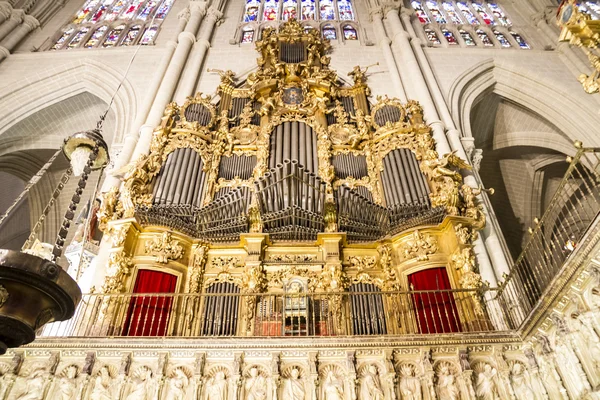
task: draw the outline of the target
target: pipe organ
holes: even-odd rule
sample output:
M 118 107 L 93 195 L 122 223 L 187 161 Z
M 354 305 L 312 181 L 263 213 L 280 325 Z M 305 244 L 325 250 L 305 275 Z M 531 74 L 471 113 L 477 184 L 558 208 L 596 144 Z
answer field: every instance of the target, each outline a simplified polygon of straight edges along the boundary
M 481 280 L 470 263 L 473 233 L 485 224 L 476 196 L 478 190 L 464 185 L 459 171 L 469 166 L 453 154 L 439 156 L 419 103 L 379 97 L 369 100 L 366 70 L 356 66 L 348 75 L 354 80 L 352 86 L 344 86 L 329 65 L 329 43 L 321 39 L 317 30 L 306 31 L 294 20 L 277 32 L 267 27 L 256 47 L 259 52 L 258 69 L 240 83 L 232 71 L 210 70 L 221 75 L 218 100 L 199 94 L 180 106 L 171 103 L 154 135 L 150 153 L 131 166 L 120 192 L 105 198 L 102 223 L 113 233 L 119 224 L 129 228 L 117 250 L 141 265 L 157 252 L 165 268 L 175 268 L 191 293 L 207 293 L 201 309 L 190 311 L 190 315 L 202 315 L 205 321 L 200 330 L 205 336 L 257 332 L 261 329 L 308 334 L 384 334 L 406 329 L 388 318 L 399 308 L 384 291 L 407 289 L 408 270 L 445 266 L 451 286 L 476 290 Z M 272 291 L 299 299 L 292 282 L 300 282 L 306 297 L 320 292 L 339 293 L 308 301 L 297 321 L 284 304 L 259 296 Z M 177 244 L 156 235 L 160 232 L 178 235 Z M 110 277 L 112 282 L 130 277 L 126 274 Z M 402 309 L 410 310 L 410 296 Z M 468 295 L 476 304 L 479 294 Z M 278 304 L 267 311 L 264 304 Z M 260 329 L 257 318 L 267 324 Z M 347 327 L 340 316 L 347 316 Z

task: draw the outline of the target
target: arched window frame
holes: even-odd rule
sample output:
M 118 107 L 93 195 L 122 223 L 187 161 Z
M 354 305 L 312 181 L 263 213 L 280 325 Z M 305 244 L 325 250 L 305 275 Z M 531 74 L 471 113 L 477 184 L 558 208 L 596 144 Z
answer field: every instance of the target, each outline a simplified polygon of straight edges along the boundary
M 70 22 L 64 25 L 53 37 L 53 39 L 48 46 L 46 50 L 58 50 L 67 49 L 69 44 L 81 29 L 87 28 L 88 32 L 84 36 L 73 49 L 85 48 L 85 45 L 96 31 L 103 26 L 107 26 L 107 29 L 97 43 L 89 48 L 105 48 L 103 45 L 110 32 L 115 28 L 124 24 L 125 28 L 121 33 L 115 45 L 106 48 L 116 47 L 122 45 L 127 34 L 132 27 L 140 25 L 141 27 L 133 42 L 128 45 L 134 45 L 138 44 L 145 31 L 153 26 L 157 27 L 156 33 L 154 34 L 153 39 L 146 45 L 153 45 L 160 32 L 161 26 L 171 10 L 175 0 L 159 0 L 148 16 L 144 19 L 138 19 L 139 15 L 152 0 L 142 0 L 133 17 L 129 19 L 125 19 L 121 18 L 126 6 L 122 8 L 116 18 L 112 20 L 105 20 L 101 17 L 98 22 L 87 21 L 90 15 L 94 15 L 104 6 L 106 11 L 103 15 L 111 10 L 118 0 L 89 0 L 70 18 Z M 169 8 L 164 19 L 155 19 L 152 23 L 152 18 L 161 8 L 169 3 Z M 78 23 L 74 22 L 82 12 L 85 6 L 91 3 L 94 4 L 85 15 L 84 19 Z M 57 41 L 62 37 L 65 32 L 73 28 L 74 32 L 62 44 L 56 46 Z
M 457 29 L 459 42 L 460 42 L 462 47 L 468 48 L 472 48 L 480 46 L 480 43 L 476 40 L 478 39 L 476 34 L 473 30 L 471 25 L 461 25 L 457 27 Z M 469 34 L 473 42 L 473 44 L 472 45 L 468 45 L 460 31 L 463 31 Z
M 357 19 L 355 4 L 356 0 L 349 0 L 352 10 L 353 20 L 344 20 L 340 19 L 339 10 L 339 4 L 338 0 L 332 0 L 334 12 L 334 19 L 328 20 L 322 20 L 320 17 L 320 7 L 319 0 L 314 0 L 314 19 L 310 19 L 302 20 L 302 0 L 296 0 L 297 8 L 297 19 L 303 26 L 310 26 L 320 30 L 321 34 L 324 25 L 330 24 L 335 28 L 337 40 L 331 43 L 339 42 L 341 43 L 345 42 L 343 35 L 343 26 L 348 25 L 352 26 L 357 32 L 358 42 L 364 44 L 364 33 Z M 265 0 L 260 0 L 260 5 L 258 13 L 258 21 L 252 22 L 245 22 L 247 2 L 245 1 L 241 6 L 241 17 L 235 35 L 230 41 L 231 44 L 240 44 L 243 36 L 243 29 L 253 25 L 255 32 L 253 41 L 259 40 L 261 32 L 267 27 L 278 29 L 281 23 L 287 22 L 283 18 L 283 0 L 278 0 L 277 16 L 276 20 L 268 21 L 264 20 L 264 10 Z
M 431 24 L 428 24 L 423 26 L 423 30 L 425 34 L 425 39 L 428 46 L 433 47 L 443 47 L 442 34 L 440 30 L 435 25 Z M 432 31 L 436 35 L 439 42 L 440 43 L 436 43 L 432 40 L 430 38 L 428 34 L 428 30 Z
M 508 32 L 507 37 L 515 43 L 515 48 L 521 49 L 524 50 L 529 50 L 531 49 L 531 45 L 529 41 L 522 33 L 518 32 L 514 29 L 512 27 L 507 29 Z M 527 46 L 528 47 L 524 47 L 520 45 L 520 44 L 513 35 L 514 34 L 515 34 L 519 35 L 524 42 Z
M 341 39 L 345 42 L 350 42 L 350 43 L 354 42 L 359 43 L 361 40 L 361 36 L 363 36 L 359 34 L 359 30 L 355 23 L 347 21 L 341 21 L 340 24 Z M 356 39 L 354 40 L 350 39 L 346 39 L 345 34 L 345 29 L 348 25 L 350 27 L 355 31 L 356 35 Z
M 326 28 L 327 29 L 333 28 L 334 31 L 335 29 L 336 38 L 334 39 L 329 39 L 331 42 L 340 41 L 340 31 L 339 27 L 334 24 L 327 21 L 323 21 L 320 26 L 320 32 L 322 37 L 325 38 L 324 32 Z
M 443 25 L 440 30 L 442 35 L 443 42 L 446 44 L 446 47 L 460 47 L 462 46 L 460 41 L 459 40 L 459 36 L 455 29 L 452 29 L 452 25 Z M 452 44 L 448 39 L 444 33 L 444 31 L 447 31 L 452 34 L 456 42 L 456 43 Z

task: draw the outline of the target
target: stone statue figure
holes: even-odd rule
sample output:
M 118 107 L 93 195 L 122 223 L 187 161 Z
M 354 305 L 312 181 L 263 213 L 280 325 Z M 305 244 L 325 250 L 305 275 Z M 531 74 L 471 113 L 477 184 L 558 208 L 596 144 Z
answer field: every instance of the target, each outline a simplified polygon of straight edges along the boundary
M 282 389 L 281 394 L 281 399 L 290 400 L 304 400 L 306 391 L 305 390 L 304 382 L 299 378 L 300 372 L 296 367 L 290 370 L 289 378 L 284 380 Z
M 250 376 L 245 379 L 244 388 L 244 393 L 243 400 L 266 400 L 268 391 L 267 387 L 267 383 L 265 377 L 261 375 L 256 367 L 252 367 L 249 372 Z
M 142 366 L 137 374 L 137 382 L 133 386 L 131 391 L 126 398 L 126 400 L 150 400 L 153 394 L 152 385 L 152 371 L 146 366 Z
M 527 376 L 526 371 L 521 363 L 516 362 L 512 367 L 510 373 L 510 379 L 515 396 L 516 400 L 536 400 L 535 394 L 531 386 Z
M 28 376 L 26 378 L 26 382 L 25 387 L 23 392 L 16 396 L 15 400 L 42 400 L 44 393 L 45 382 L 47 374 L 45 367 L 39 366 Z
M 419 379 L 413 375 L 413 370 L 410 365 L 404 364 L 400 368 L 399 392 L 400 392 L 402 400 L 422 400 L 421 387 Z
M 186 392 L 190 382 L 188 377 L 185 373 L 181 368 L 176 368 L 173 373 L 173 374 L 169 379 L 165 400 L 185 400 Z
M 113 400 L 112 389 L 111 385 L 113 380 L 110 374 L 108 367 L 105 364 L 99 371 L 94 381 L 93 388 L 90 396 L 90 400 Z
M 363 374 L 360 378 L 360 383 L 359 400 L 384 400 L 384 393 L 381 387 L 380 381 L 377 372 L 377 368 L 373 365 L 369 365 L 365 370 Z
M 475 390 L 478 399 L 485 400 L 499 400 L 497 387 L 495 382 L 497 373 L 496 369 L 491 367 L 489 364 L 485 363 L 482 369 L 480 369 L 476 379 L 476 386 Z
M 344 393 L 342 383 L 335 375 L 333 370 L 329 370 L 323 383 L 321 389 L 321 400 L 344 400 Z
M 204 393 L 203 400 L 228 400 L 227 382 L 224 371 L 218 371 L 215 375 L 208 380 L 206 384 Z
M 74 365 L 69 365 L 66 369 L 58 383 L 58 388 L 57 395 L 60 400 L 74 400 L 77 394 L 78 384 L 77 378 L 78 374 L 78 368 Z
M 440 369 L 438 375 L 438 380 L 437 384 L 438 394 L 440 400 L 459 400 L 459 391 L 456 385 L 455 378 L 447 365 L 443 365 Z

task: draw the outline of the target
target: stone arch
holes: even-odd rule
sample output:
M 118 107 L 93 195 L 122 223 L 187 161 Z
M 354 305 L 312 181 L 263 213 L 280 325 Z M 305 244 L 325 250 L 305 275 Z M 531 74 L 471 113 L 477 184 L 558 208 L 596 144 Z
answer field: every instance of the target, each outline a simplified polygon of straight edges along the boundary
M 109 104 L 116 91 L 111 108 L 115 115 L 115 124 L 113 132 L 105 132 L 105 138 L 108 144 L 121 143 L 123 139 L 123 135 L 131 129 L 131 122 L 136 114 L 136 94 L 131 84 L 126 78 L 121 85 L 122 73 L 98 61 L 87 59 L 64 64 L 60 69 L 45 69 L 35 75 L 8 85 L 0 90 L 0 137 L 13 126 L 45 108 L 70 98 L 86 92 Z M 99 116 L 89 116 L 94 124 L 87 129 L 93 128 Z
M 576 151 L 572 144 L 575 139 L 591 145 L 600 141 L 589 127 L 598 126 L 598 119 L 591 110 L 584 106 L 568 93 L 564 93 L 535 77 L 528 76 L 526 71 L 517 72 L 506 66 L 498 66 L 490 59 L 479 64 L 459 77 L 452 86 L 449 97 L 452 107 L 453 116 L 462 131 L 464 142 L 484 151 L 479 174 L 485 186 L 496 188 L 496 194 L 490 199 L 506 241 L 513 257 L 517 257 L 528 237 L 526 233 L 528 227 L 533 225 L 534 218 L 542 215 L 546 205 L 566 170 L 565 155 L 573 155 Z

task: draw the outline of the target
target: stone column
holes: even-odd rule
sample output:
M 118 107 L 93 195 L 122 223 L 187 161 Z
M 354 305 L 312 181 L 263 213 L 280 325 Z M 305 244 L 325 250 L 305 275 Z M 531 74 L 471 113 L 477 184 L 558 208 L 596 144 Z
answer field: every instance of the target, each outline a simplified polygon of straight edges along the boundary
M 204 60 L 207 52 L 210 47 L 210 40 L 214 30 L 215 26 L 221 20 L 223 13 L 216 8 L 211 6 L 208 10 L 200 35 L 193 48 L 186 68 L 186 72 L 182 78 L 174 98 L 175 101 L 180 104 L 184 102 L 188 96 L 193 96 L 196 89 L 196 84 L 201 71 Z
M 168 67 L 147 118 L 140 130 L 140 137 L 135 149 L 131 158 L 133 160 L 137 159 L 140 155 L 145 154 L 149 151 L 153 130 L 160 122 L 162 116 L 167 105 L 171 101 L 178 82 L 187 60 L 193 45 L 196 41 L 196 35 L 202 20 L 206 12 L 206 1 L 200 1 L 192 0 L 189 5 L 190 9 L 190 18 L 186 26 L 185 31 L 179 34 L 177 47 Z
M 8 35 L 0 43 L 0 48 L 6 49 L 0 53 L 0 61 L 7 57 L 7 51 L 9 52 L 13 50 L 29 33 L 40 26 L 38 20 L 33 17 L 29 15 L 25 15 L 23 19 L 23 23 L 20 25 Z
M 8 35 L 19 26 L 25 17 L 25 13 L 21 10 L 13 10 L 10 15 L 10 18 L 4 21 L 0 27 L 0 40 L 4 39 Z
M 119 171 L 130 162 L 138 140 L 140 129 L 146 120 L 160 86 L 177 46 L 177 38 L 183 31 L 189 20 L 190 16 L 189 10 L 187 8 L 178 15 L 180 22 L 177 33 L 174 38 L 166 43 L 166 48 L 165 53 L 158 67 L 155 72 L 145 97 L 141 106 L 137 113 L 135 121 L 129 132 L 124 137 L 120 154 L 114 164 L 113 171 Z M 120 179 L 110 174 L 107 174 L 101 190 L 103 193 L 120 184 Z
M 436 149 L 440 155 L 450 153 L 451 149 L 446 138 L 443 125 L 441 121 L 419 65 L 410 43 L 411 39 L 409 34 L 403 27 L 397 9 L 393 8 L 387 12 L 386 16 L 392 31 L 392 42 L 397 50 L 393 52 L 404 84 L 411 82 L 410 86 L 406 88 L 408 96 L 418 101 L 422 104 L 424 112 L 424 118 L 427 124 L 431 126 L 433 131 L 433 137 L 436 142 Z M 410 20 L 408 19 L 404 22 L 410 24 Z M 412 38 L 413 42 L 420 39 Z
M 397 97 L 403 102 L 406 102 L 408 99 L 400 78 L 400 74 L 390 46 L 391 40 L 387 37 L 383 23 L 381 10 L 377 10 L 372 13 L 373 28 L 376 38 L 383 53 L 389 73 L 391 77 Z
M 8 19 L 9 19 L 12 13 L 13 9 L 11 5 L 6 1 L 0 1 L 0 28 L 4 22 Z

